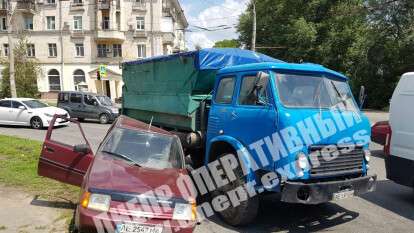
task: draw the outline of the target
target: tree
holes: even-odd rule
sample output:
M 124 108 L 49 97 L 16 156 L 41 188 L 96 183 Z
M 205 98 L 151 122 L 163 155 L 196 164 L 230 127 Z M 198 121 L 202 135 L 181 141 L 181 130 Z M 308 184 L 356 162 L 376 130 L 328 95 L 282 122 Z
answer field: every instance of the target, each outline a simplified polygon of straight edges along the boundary
M 368 96 L 367 101 L 368 107 L 381 108 L 387 105 L 399 76 L 403 73 L 414 69 L 414 1 L 410 0 L 349 0 L 345 1 L 327 0 L 256 0 L 257 22 L 257 47 L 269 47 L 265 49 L 258 49 L 259 52 L 290 62 L 311 62 L 320 64 L 343 73 L 350 77 L 350 82 L 355 94 L 361 85 L 366 86 Z M 252 32 L 251 5 L 245 14 L 240 17 L 238 26 L 239 38 L 240 42 L 249 46 Z
M 236 39 L 232 39 L 230 40 L 225 40 L 217 41 L 213 47 L 216 48 L 239 48 L 241 46 L 238 40 Z
M 26 37 L 23 34 L 19 39 L 15 46 L 13 50 L 15 57 L 15 78 L 16 82 L 17 94 L 19 97 L 23 97 L 38 98 L 39 94 L 37 86 L 37 80 L 40 74 L 41 74 L 41 70 L 37 60 L 27 57 L 27 46 L 28 42 Z M 5 67 L 2 72 L 2 77 L 0 93 L 1 97 L 10 97 L 9 67 L 8 59 L 2 59 L 0 63 Z

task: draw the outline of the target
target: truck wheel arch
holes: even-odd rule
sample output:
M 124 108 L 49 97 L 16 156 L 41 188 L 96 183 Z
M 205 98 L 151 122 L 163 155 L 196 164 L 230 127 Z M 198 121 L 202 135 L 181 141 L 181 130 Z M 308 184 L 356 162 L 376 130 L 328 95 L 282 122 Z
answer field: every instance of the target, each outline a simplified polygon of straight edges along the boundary
M 221 135 L 214 138 L 209 141 L 205 161 L 205 165 L 217 159 L 221 155 L 225 153 L 230 153 L 234 154 L 237 158 L 240 163 L 241 161 L 246 169 L 253 167 L 250 163 L 250 155 L 245 146 L 239 141 L 233 137 Z M 256 178 L 254 172 L 250 172 L 246 178 L 248 182 Z

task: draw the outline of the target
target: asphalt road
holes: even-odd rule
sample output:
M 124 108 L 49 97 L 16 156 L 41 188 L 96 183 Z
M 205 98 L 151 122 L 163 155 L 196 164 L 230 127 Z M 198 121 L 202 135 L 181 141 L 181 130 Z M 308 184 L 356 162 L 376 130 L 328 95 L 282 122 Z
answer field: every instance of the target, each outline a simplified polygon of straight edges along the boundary
M 209 219 L 196 228 L 196 232 L 200 233 L 215 232 L 298 232 L 321 231 L 350 232 L 413 232 L 414 226 L 414 192 L 409 188 L 398 185 L 386 179 L 383 156 L 381 149 L 378 145 L 373 144 L 371 149 L 373 153 L 370 173 L 376 173 L 378 177 L 377 191 L 362 196 L 335 202 L 312 206 L 289 204 L 267 198 L 262 200 L 260 213 L 256 221 L 248 227 L 242 228 L 233 228 L 226 225 L 216 217 Z M 95 150 L 104 136 L 109 126 L 90 122 L 82 123 L 88 139 L 93 146 Z M 44 140 L 46 130 L 41 131 L 18 127 L 0 127 L 0 134 L 12 135 L 39 140 Z M 67 143 L 74 144 L 79 143 L 79 133 L 75 125 L 54 130 L 53 135 L 58 140 L 62 140 Z M 372 124 L 379 121 L 388 119 L 388 114 L 376 112 L 368 112 Z

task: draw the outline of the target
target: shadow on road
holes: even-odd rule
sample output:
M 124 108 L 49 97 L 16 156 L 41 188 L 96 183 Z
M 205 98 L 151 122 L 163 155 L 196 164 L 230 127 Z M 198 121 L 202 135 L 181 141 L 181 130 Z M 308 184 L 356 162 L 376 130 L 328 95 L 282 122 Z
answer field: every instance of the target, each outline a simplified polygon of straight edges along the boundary
M 37 194 L 30 203 L 32 205 L 45 207 L 49 207 L 63 209 L 75 209 L 75 204 L 68 200 L 63 199 L 61 200 L 52 200 L 40 199 L 40 198 Z M 55 197 L 54 199 L 56 199 Z
M 360 197 L 372 203 L 410 220 L 414 220 L 414 194 L 411 188 L 399 185 L 389 180 L 381 180 L 377 182 L 377 188 L 375 192 L 365 194 Z
M 382 159 L 384 159 L 384 154 L 383 150 L 371 150 L 371 156 Z
M 298 232 L 308 232 L 321 231 L 329 228 L 335 226 L 349 222 L 355 219 L 359 216 L 359 213 L 348 210 L 334 203 L 328 203 L 317 205 L 305 205 L 284 203 L 279 201 L 262 200 L 261 205 L 261 209 L 258 216 L 254 222 L 247 227 L 233 228 L 224 223 L 216 216 L 209 220 L 229 229 L 239 232 L 275 232 L 279 231 Z

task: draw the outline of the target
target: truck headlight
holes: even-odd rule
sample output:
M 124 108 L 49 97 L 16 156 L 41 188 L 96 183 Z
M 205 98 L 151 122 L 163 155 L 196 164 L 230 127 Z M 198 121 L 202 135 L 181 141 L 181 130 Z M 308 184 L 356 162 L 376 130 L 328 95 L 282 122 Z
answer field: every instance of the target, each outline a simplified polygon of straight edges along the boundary
M 99 211 L 106 212 L 108 211 L 110 206 L 111 198 L 109 195 L 98 194 L 88 193 L 90 192 L 85 192 L 82 199 L 81 203 L 82 207 L 87 208 L 93 210 Z
M 189 204 L 177 203 L 175 205 L 173 215 L 173 219 L 176 220 L 195 221 L 196 219 L 196 215 L 197 209 L 196 211 L 196 206 L 195 202 Z
M 364 151 L 364 157 L 367 163 L 368 162 L 370 161 L 371 153 L 369 149 L 365 150 Z

